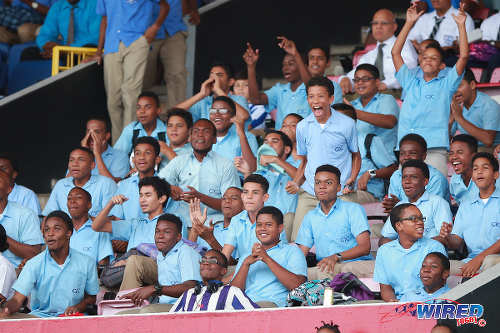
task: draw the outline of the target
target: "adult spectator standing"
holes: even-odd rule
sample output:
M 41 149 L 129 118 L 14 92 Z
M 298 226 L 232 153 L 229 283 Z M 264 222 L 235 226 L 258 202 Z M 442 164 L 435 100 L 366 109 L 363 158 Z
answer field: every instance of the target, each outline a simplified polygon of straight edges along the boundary
M 111 135 L 108 121 L 102 117 L 91 117 L 86 124 L 86 134 L 81 142 L 81 146 L 92 150 L 95 158 L 95 166 L 92 170 L 92 175 L 97 175 L 97 174 L 111 178 L 117 182 L 126 176 L 130 170 L 129 159 L 127 154 L 110 146 L 109 142 Z
M 37 216 L 41 215 L 41 209 L 39 201 L 37 196 L 32 190 L 21 185 L 14 183 L 19 173 L 19 168 L 15 159 L 11 155 L 7 154 L 0 154 L 0 170 L 4 171 L 12 180 L 12 190 L 9 195 L 8 200 L 19 204 L 24 207 L 32 210 Z
M 40 252 L 43 239 L 40 230 L 40 224 L 39 220 L 35 214 L 31 209 L 25 208 L 14 202 L 8 201 L 8 195 L 12 188 L 12 180 L 6 173 L 0 170 L 0 224 L 5 228 L 7 236 L 7 242 L 10 248 L 2 254 L 7 259 L 17 268 L 23 259 L 30 259 Z
M 25 43 L 34 40 L 36 35 L 36 31 L 44 21 L 49 9 L 57 0 L 40 0 L 36 1 L 32 0 L 5 0 L 0 8 L 0 42 L 12 44 L 19 43 Z
M 152 49 L 149 55 L 145 76 L 144 87 L 148 89 L 153 86 L 158 70 L 158 55 L 163 67 L 163 78 L 166 84 L 167 100 L 166 107 L 167 111 L 186 99 L 187 78 L 186 59 L 186 52 L 187 50 L 186 41 L 188 34 L 186 25 L 183 19 L 184 14 L 190 15 L 189 23 L 197 26 L 200 22 L 200 17 L 198 11 L 196 0 L 166 0 L 170 8 L 169 13 L 152 44 Z M 156 3 L 154 13 L 159 13 L 159 7 Z
M 463 134 L 469 134 L 478 140 L 479 146 L 491 148 L 500 143 L 500 105 L 494 100 L 486 94 L 477 90 L 477 83 L 471 70 L 467 69 L 461 82 L 452 100 L 450 109 L 451 111 L 450 122 L 453 122 L 450 133 L 453 134 L 458 130 Z
M 67 0 L 65 1 L 57 1 L 51 7 L 36 39 L 36 43 L 41 52 L 41 57 L 49 59 L 52 57 L 52 48 L 58 45 L 64 45 L 76 47 L 91 46 L 95 47 L 98 43 L 101 18 L 96 12 L 96 0 Z
M 98 48 L 96 58 L 100 63 L 104 53 L 104 79 L 106 90 L 108 111 L 111 119 L 113 143 L 117 140 L 123 128 L 133 121 L 137 99 L 141 91 L 150 45 L 166 17 L 169 9 L 168 4 L 163 0 L 159 0 L 160 12 L 157 18 L 153 18 L 153 10 L 154 2 L 150 0 L 129 1 L 125 0 L 98 0 L 97 4 L 96 13 L 102 16 Z
M 357 65 L 366 64 L 374 65 L 378 69 L 380 76 L 380 81 L 377 86 L 379 92 L 389 89 L 399 89 L 401 87 L 395 77 L 396 70 L 393 63 L 391 55 L 391 50 L 396 40 L 394 34 L 397 29 L 397 25 L 394 14 L 389 9 L 380 9 L 374 15 L 371 24 L 373 36 L 377 42 L 376 48 L 362 55 Z M 417 66 L 417 54 L 410 44 L 405 43 L 403 47 L 402 55 L 405 62 L 409 68 L 413 68 Z M 348 93 L 353 91 L 353 81 L 356 70 L 356 67 L 346 75 L 340 78 L 340 84 L 344 94 Z
M 48 216 L 43 228 L 43 233 L 47 249 L 27 262 L 13 286 L 15 294 L 5 305 L 0 314 L 0 319 L 11 318 L 55 317 L 62 314 L 69 315 L 85 312 L 88 305 L 94 304 L 99 288 L 95 261 L 89 257 L 77 251 L 70 248 L 70 239 L 73 229 L 71 218 L 65 213 L 61 211 L 54 211 Z M 15 314 L 30 295 L 30 314 Z
M 59 180 L 54 187 L 42 213 L 43 216 L 47 216 L 51 212 L 57 210 L 68 212 L 67 203 L 67 197 L 71 189 L 76 186 L 81 187 L 89 192 L 92 197 L 92 207 L 90 211 L 90 216 L 95 216 L 99 213 L 116 191 L 117 187 L 115 181 L 107 177 L 99 175 L 92 175 L 92 170 L 95 166 L 94 157 L 93 153 L 87 148 L 79 147 L 72 150 L 69 157 L 68 168 L 68 177 Z
M 228 260 L 220 251 L 211 249 L 200 259 L 200 274 L 203 281 L 195 287 L 188 290 L 183 293 L 172 307 L 170 312 L 189 312 L 227 310 L 250 310 L 256 308 L 260 308 L 240 289 L 230 285 L 224 285 L 221 281 L 227 272 Z

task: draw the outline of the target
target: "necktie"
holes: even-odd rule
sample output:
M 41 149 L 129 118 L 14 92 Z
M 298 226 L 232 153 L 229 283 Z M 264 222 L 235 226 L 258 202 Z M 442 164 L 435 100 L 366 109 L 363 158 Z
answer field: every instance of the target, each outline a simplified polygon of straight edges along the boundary
M 375 63 L 374 65 L 376 66 L 379 71 L 380 79 L 381 81 L 385 79 L 384 73 L 383 58 L 383 47 L 387 44 L 381 43 L 380 43 L 378 47 L 378 51 Z
M 68 28 L 67 45 L 71 45 L 74 41 L 74 7 L 71 7 L 69 23 Z
M 429 37 L 430 39 L 434 39 L 434 38 L 437 33 L 439 29 L 440 24 L 441 24 L 445 17 L 439 17 L 435 16 L 434 18 L 435 20 L 435 24 L 431 33 Z

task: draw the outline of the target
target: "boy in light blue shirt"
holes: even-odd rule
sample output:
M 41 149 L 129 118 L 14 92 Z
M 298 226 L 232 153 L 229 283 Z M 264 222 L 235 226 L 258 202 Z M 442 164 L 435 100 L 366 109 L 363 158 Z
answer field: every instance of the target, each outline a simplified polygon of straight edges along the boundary
M 478 143 L 474 137 L 467 134 L 458 134 L 451 139 L 449 155 L 450 163 L 454 171 L 449 183 L 450 189 L 450 193 L 455 202 L 459 205 L 468 198 L 470 194 L 475 195 L 478 191 L 477 187 L 472 180 L 472 159 L 475 153 L 477 153 Z
M 68 213 L 67 202 L 67 197 L 70 190 L 76 186 L 80 187 L 88 191 L 92 197 L 92 207 L 89 213 L 91 216 L 95 216 L 99 213 L 116 191 L 116 182 L 110 178 L 100 175 L 92 175 L 92 170 L 95 166 L 95 160 L 93 152 L 89 149 L 84 147 L 79 147 L 71 151 L 69 158 L 68 169 L 68 177 L 62 179 L 57 182 L 52 191 L 44 209 L 42 215 L 46 216 L 51 212 L 55 210 L 61 210 Z
M 0 318 L 17 318 L 54 317 L 61 315 L 72 315 L 85 312 L 88 305 L 94 304 L 99 288 L 95 261 L 89 257 L 77 251 L 70 248 L 70 239 L 73 229 L 71 218 L 65 213 L 61 211 L 55 211 L 48 215 L 43 227 L 43 234 L 47 249 L 27 262 L 21 272 L 18 279 L 13 286 L 15 294 L 4 306 L 0 314 Z M 15 314 L 30 295 L 30 314 Z
M 86 191 L 79 187 L 74 187 L 68 195 L 67 204 L 74 228 L 70 241 L 70 247 L 92 258 L 98 265 L 103 266 L 108 264 L 113 255 L 113 250 L 109 233 L 99 232 L 92 231 L 92 221 L 88 214 L 91 203 L 91 195 Z
M 468 251 L 468 257 L 463 261 L 451 261 L 451 274 L 466 277 L 471 277 L 500 262 L 500 188 L 495 183 L 499 176 L 499 164 L 497 159 L 490 153 L 481 152 L 474 155 L 472 162 L 473 173 L 472 178 L 479 190 L 476 194 L 472 195 L 461 203 L 453 224 L 443 224 L 440 235 L 445 238 L 450 249 L 460 249 L 465 243 Z
M 469 134 L 475 137 L 479 141 L 479 145 L 490 147 L 500 144 L 500 105 L 488 95 L 477 90 L 477 83 L 471 70 L 467 69 L 451 103 L 451 115 L 454 121 L 451 133 L 458 131 L 463 134 Z
M 251 250 L 244 259 L 240 259 L 231 284 L 245 291 L 249 298 L 262 307 L 285 307 L 288 292 L 306 281 L 307 267 L 305 258 L 298 247 L 280 242 L 280 235 L 283 230 L 283 216 L 279 209 L 272 206 L 266 206 L 258 211 L 255 231 L 258 242 L 254 243 Z
M 358 66 L 356 68 L 353 80 L 355 91 L 360 97 L 351 102 L 356 111 L 357 120 L 356 123 L 357 133 L 364 136 L 370 133 L 374 134 L 381 138 L 388 153 L 392 153 L 397 145 L 397 125 L 399 114 L 399 107 L 395 99 L 392 95 L 378 93 L 378 86 L 380 85 L 379 70 L 374 65 L 365 63 Z M 361 146 L 364 142 L 357 142 Z
M 400 54 L 410 31 L 423 12 L 417 13 L 416 5 L 412 4 L 407 11 L 405 24 L 400 32 L 392 50 L 393 61 L 396 71 L 396 77 L 403 89 L 405 98 L 401 110 L 398 128 L 398 141 L 409 133 L 415 133 L 424 137 L 430 149 L 427 161 L 445 175 L 447 174 L 447 151 L 449 147 L 449 138 L 448 125 L 450 113 L 450 103 L 453 95 L 459 85 L 467 63 L 469 52 L 467 39 L 466 24 L 467 15 L 461 8 L 453 18 L 458 26 L 459 36 L 459 46 L 460 52 L 457 62 L 452 70 L 448 71 L 444 77 L 439 76 L 439 72 L 445 67 L 443 50 L 435 44 L 429 44 L 424 51 L 420 64 L 424 74 L 422 78 L 418 76 L 416 71 L 409 70 Z
M 168 110 L 166 118 L 167 132 L 167 142 L 159 141 L 160 147 L 160 156 L 162 160 L 158 168 L 159 172 L 172 160 L 178 155 L 187 154 L 192 152 L 191 144 L 189 142 L 189 138 L 190 132 L 193 126 L 193 118 L 190 112 L 183 109 L 174 108 L 169 110 Z
M 424 232 L 423 237 L 428 238 L 432 238 L 441 242 L 446 246 L 446 241 L 439 236 L 442 224 L 452 222 L 452 216 L 449 203 L 441 197 L 428 193 L 424 187 L 428 184 L 429 176 L 429 169 L 425 162 L 418 160 L 409 160 L 402 165 L 402 175 L 403 189 L 407 198 L 397 203 L 397 205 L 405 203 L 412 203 L 418 208 L 424 217 Z M 381 232 L 383 237 L 379 241 L 380 245 L 384 244 L 398 238 L 398 234 L 392 227 L 391 221 L 387 219 Z
M 202 83 L 200 91 L 196 94 L 184 101 L 176 105 L 177 108 L 181 108 L 190 111 L 195 122 L 202 118 L 209 119 L 210 115 L 210 109 L 212 106 L 214 97 L 221 96 L 226 96 L 230 98 L 235 102 L 236 110 L 236 116 L 238 120 L 244 122 L 250 118 L 248 110 L 248 102 L 244 97 L 232 94 L 230 91 L 231 87 L 234 83 L 233 71 L 231 66 L 229 64 L 221 62 L 216 62 L 211 65 L 208 79 Z
M 426 302 L 435 299 L 450 290 L 446 283 L 450 273 L 450 260 L 440 252 L 432 252 L 427 255 L 422 263 L 419 276 L 422 283 L 422 285 L 415 289 L 404 293 L 400 300 L 402 302 Z
M 410 160 L 417 160 L 424 161 L 428 153 L 427 148 L 427 144 L 424 138 L 417 134 L 412 133 L 403 137 L 399 143 L 399 164 L 401 165 Z M 401 200 L 406 200 L 408 199 L 404 191 L 402 183 L 402 170 L 396 170 L 390 178 L 390 182 L 388 194 L 383 200 L 382 204 L 386 211 L 389 212 L 395 204 Z M 449 185 L 447 180 L 443 174 L 435 168 L 427 163 L 429 171 L 429 181 L 425 188 L 428 193 L 431 194 L 437 195 L 448 201 L 450 197 L 449 190 Z
M 137 304 L 142 304 L 142 301 L 152 296 L 159 296 L 159 304 L 154 304 L 146 306 L 135 313 L 145 313 L 168 312 L 172 306 L 185 291 L 195 286 L 197 282 L 202 280 L 200 274 L 200 264 L 201 256 L 192 248 L 182 241 L 182 222 L 177 216 L 170 214 L 163 214 L 158 219 L 154 233 L 155 244 L 158 249 L 158 254 L 156 260 L 158 268 L 157 279 L 154 283 L 145 286 L 131 293 L 125 295 L 120 298 L 130 299 Z M 124 282 L 130 271 L 126 269 L 124 276 Z
M 315 245 L 317 265 L 308 269 L 308 278 L 311 280 L 331 278 L 343 271 L 344 261 L 363 260 L 372 259 L 370 255 L 370 231 L 366 215 L 362 207 L 356 203 L 346 202 L 336 197 L 340 187 L 340 171 L 336 167 L 329 165 L 322 165 L 316 169 L 315 180 L 315 193 L 320 203 L 315 209 L 307 213 L 301 225 L 296 242 L 306 257 L 310 249 Z M 359 271 L 352 272 L 360 277 Z M 372 265 L 368 265 L 369 272 Z
M 380 284 L 381 298 L 387 302 L 397 302 L 408 291 L 414 290 L 422 286 L 422 282 L 419 277 L 420 269 L 425 257 L 432 252 L 439 252 L 447 256 L 446 250 L 442 244 L 435 240 L 423 237 L 424 231 L 424 219 L 419 209 L 414 204 L 406 203 L 397 206 L 392 209 L 390 216 L 392 227 L 397 231 L 398 235 L 397 239 L 383 245 L 378 250 L 375 265 L 373 279 Z

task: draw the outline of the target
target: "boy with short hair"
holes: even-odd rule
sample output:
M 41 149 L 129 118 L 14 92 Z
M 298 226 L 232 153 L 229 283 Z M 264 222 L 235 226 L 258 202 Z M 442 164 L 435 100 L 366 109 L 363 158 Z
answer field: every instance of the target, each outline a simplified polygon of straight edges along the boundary
M 244 122 L 249 118 L 248 105 L 247 101 L 244 97 L 233 94 L 230 92 L 231 87 L 234 83 L 233 70 L 230 64 L 222 62 L 214 62 L 210 67 L 209 78 L 202 83 L 200 91 L 196 94 L 184 101 L 176 105 L 176 107 L 188 110 L 193 116 L 193 120 L 196 121 L 203 118 L 208 119 L 210 114 L 209 111 L 213 103 L 213 99 L 218 96 L 225 96 L 230 98 L 235 102 L 236 110 L 235 114 L 239 121 Z
M 265 129 L 266 127 L 265 121 L 271 118 L 269 114 L 264 105 L 256 105 L 252 104 L 249 100 L 248 75 L 247 71 L 245 70 L 235 74 L 233 87 L 233 91 L 235 95 L 242 96 L 247 100 L 251 121 L 249 128 L 251 130 Z M 260 90 L 260 84 L 259 87 Z
M 161 112 L 159 96 L 153 92 L 145 91 L 140 94 L 137 101 L 136 110 L 137 121 L 134 121 L 130 123 L 124 128 L 114 146 L 114 148 L 131 155 L 135 140 L 144 136 L 150 136 L 160 141 L 166 142 L 166 128 L 165 123 L 161 120 L 159 116 Z
M 401 52 L 410 30 L 423 12 L 418 13 L 414 3 L 407 11 L 405 24 L 398 36 L 391 53 L 396 71 L 396 77 L 403 89 L 405 97 L 401 110 L 398 128 L 398 141 L 410 132 L 422 135 L 425 139 L 430 149 L 427 158 L 427 162 L 435 167 L 445 176 L 447 175 L 447 150 L 449 146 L 448 126 L 450 111 L 450 104 L 453 94 L 459 85 L 467 63 L 469 52 L 465 23 L 467 17 L 462 7 L 453 17 L 458 27 L 460 55 L 453 69 L 447 72 L 443 77 L 438 74 L 445 66 L 443 49 L 433 44 L 428 45 L 424 52 L 420 66 L 423 71 L 423 77 L 419 77 L 416 71 L 412 71 L 405 65 Z
M 246 258 L 239 261 L 234 278 L 230 284 L 243 290 L 255 302 L 262 307 L 285 307 L 288 292 L 306 281 L 307 267 L 305 258 L 297 246 L 284 243 L 280 238 L 283 231 L 283 216 L 279 209 L 272 206 L 266 206 L 259 210 L 256 217 L 256 226 L 254 231 L 259 242 L 254 242 L 250 252 L 246 253 Z
M 303 120 L 303 117 L 295 113 L 292 113 L 287 115 L 284 119 L 281 127 L 279 130 L 284 133 L 289 137 L 292 142 L 293 146 L 291 153 L 287 160 L 287 162 L 296 168 L 299 167 L 302 160 L 301 156 L 297 154 L 296 128 L 299 122 Z
M 167 142 L 159 141 L 161 157 L 162 157 L 162 161 L 157 169 L 160 171 L 175 157 L 180 154 L 190 153 L 192 150 L 189 141 L 189 137 L 190 131 L 193 126 L 193 119 L 191 113 L 183 109 L 177 108 L 173 108 L 168 110 L 165 123 L 167 127 L 166 131 L 167 135 Z
M 405 136 L 399 141 L 399 164 L 402 165 L 406 162 L 413 159 L 422 161 L 426 160 L 427 153 L 427 144 L 424 138 L 417 134 L 412 133 Z M 388 195 L 383 199 L 382 204 L 386 211 L 389 212 L 399 200 L 407 200 L 407 198 L 402 185 L 402 170 L 396 170 L 390 178 L 390 183 L 388 193 Z M 429 171 L 429 181 L 426 186 L 426 190 L 428 193 L 437 195 L 448 201 L 449 201 L 449 187 L 448 182 L 444 175 L 431 165 L 427 164 Z
M 269 187 L 269 182 L 263 176 L 256 174 L 252 174 L 244 179 L 243 184 L 243 188 L 242 199 L 245 210 L 232 218 L 222 251 L 229 260 L 232 253 L 236 250 L 240 258 L 242 258 L 252 251 L 252 245 L 257 241 L 255 231 L 256 223 L 256 218 L 259 211 L 265 204 L 269 197 L 268 191 Z M 286 242 L 286 235 L 284 231 L 281 231 L 280 238 Z
M 472 158 L 477 151 L 478 145 L 477 141 L 474 137 L 467 134 L 458 134 L 451 139 L 449 155 L 449 160 L 454 172 L 454 173 L 451 177 L 449 184 L 451 197 L 456 201 L 458 205 L 468 197 L 470 193 L 477 193 L 477 187 L 472 180 Z
M 470 195 L 468 199 L 461 203 L 454 221 L 454 225 L 448 224 L 443 224 L 440 235 L 447 240 L 449 249 L 460 249 L 465 242 L 469 254 L 467 258 L 461 261 L 452 261 L 451 274 L 466 277 L 470 277 L 500 262 L 500 226 L 498 222 L 500 218 L 500 188 L 495 183 L 499 176 L 499 164 L 497 159 L 490 153 L 481 152 L 474 155 L 472 162 L 473 173 L 472 178 L 479 190 L 476 194 Z

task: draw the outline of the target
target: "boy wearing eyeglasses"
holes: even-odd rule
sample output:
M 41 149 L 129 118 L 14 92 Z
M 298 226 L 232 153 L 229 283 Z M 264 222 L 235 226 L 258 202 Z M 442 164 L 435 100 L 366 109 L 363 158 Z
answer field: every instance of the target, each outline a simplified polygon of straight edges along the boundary
M 120 297 L 123 299 L 129 299 L 139 306 L 146 300 L 153 296 L 159 296 L 159 304 L 154 304 L 147 306 L 136 312 L 126 312 L 129 313 L 143 313 L 168 312 L 179 297 L 187 290 L 195 286 L 197 282 L 202 280 L 200 274 L 200 268 L 199 264 L 201 257 L 195 250 L 182 241 L 182 221 L 176 216 L 168 213 L 160 216 L 156 225 L 154 238 L 158 253 L 156 260 L 158 267 L 158 281 L 152 285 L 142 287 L 135 291 Z
M 451 223 L 452 219 L 452 214 L 450 208 L 449 203 L 441 197 L 428 192 L 425 188 L 429 181 L 429 169 L 426 163 L 420 160 L 407 160 L 402 167 L 402 184 L 406 197 L 397 204 L 410 203 L 414 204 L 421 212 L 424 217 L 424 232 L 423 237 L 436 239 L 446 246 L 445 239 L 439 236 L 442 224 L 445 223 Z M 397 239 L 398 235 L 392 226 L 391 221 L 386 221 L 381 233 L 383 237 L 379 241 L 380 246 L 392 240 Z
M 398 238 L 381 246 L 378 250 L 375 265 L 373 279 L 380 284 L 381 298 L 387 302 L 396 302 L 403 296 L 405 291 L 414 290 L 422 286 L 422 282 L 419 277 L 420 269 L 425 258 L 430 252 L 439 252 L 447 256 L 446 250 L 442 244 L 436 240 L 424 237 L 425 228 L 423 215 L 415 205 L 410 203 L 404 203 L 393 208 L 390 214 L 390 222 L 393 228 L 398 234 Z
M 228 263 L 227 259 L 220 251 L 212 249 L 206 252 L 200 261 L 200 274 L 203 280 L 197 286 L 186 291 L 171 308 L 170 312 L 193 312 L 206 311 L 229 310 L 247 310 L 259 308 L 241 289 L 230 285 L 224 285 L 221 281 L 227 271 Z
M 352 101 L 352 105 L 356 110 L 356 118 L 357 116 L 356 126 L 358 134 L 364 138 L 366 134 L 372 133 L 381 138 L 388 153 L 392 153 L 397 143 L 397 123 L 399 115 L 399 107 L 395 99 L 392 95 L 384 94 L 380 94 L 378 90 L 380 83 L 380 73 L 376 66 L 369 64 L 361 64 L 356 68 L 353 80 L 355 91 L 360 97 Z M 358 142 L 359 146 L 364 145 L 364 142 Z
M 254 135 L 245 131 L 245 122 L 240 120 L 236 115 L 236 105 L 232 99 L 226 96 L 218 96 L 213 99 L 213 103 L 209 111 L 209 118 L 214 124 L 217 130 L 217 141 L 213 146 L 213 150 L 220 155 L 230 160 L 234 159 L 241 156 L 249 165 L 254 171 L 256 167 L 256 157 L 258 148 L 258 144 Z

